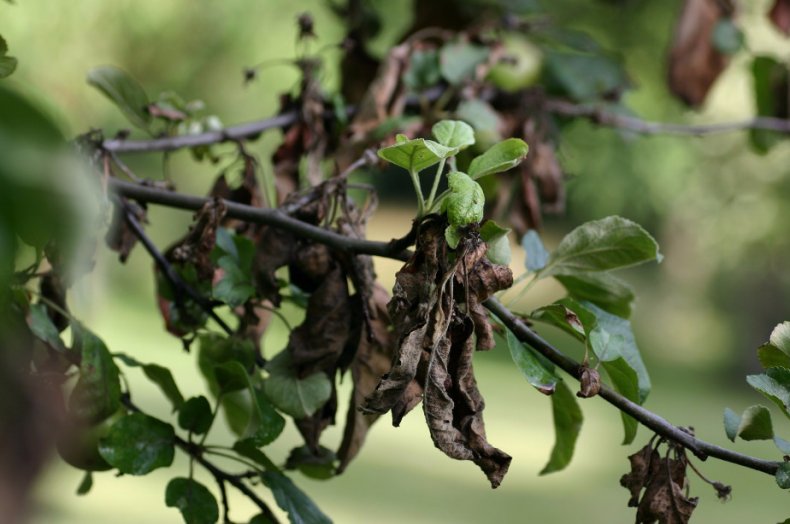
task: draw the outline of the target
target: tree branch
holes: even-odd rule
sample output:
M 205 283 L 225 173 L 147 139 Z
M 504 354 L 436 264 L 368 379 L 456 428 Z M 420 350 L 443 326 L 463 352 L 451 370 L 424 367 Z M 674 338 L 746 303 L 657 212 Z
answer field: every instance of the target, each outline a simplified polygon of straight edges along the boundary
M 699 136 L 726 133 L 750 129 L 775 131 L 782 133 L 790 133 L 790 120 L 767 117 L 759 117 L 738 121 L 696 125 L 647 121 L 639 118 L 618 114 L 593 105 L 581 105 L 562 100 L 553 99 L 546 102 L 545 108 L 548 112 L 569 117 L 586 119 L 596 124 L 608 127 L 623 129 L 644 135 L 684 135 Z
M 299 221 L 278 210 L 262 209 L 226 201 L 228 216 L 256 223 L 274 226 L 322 243 L 336 249 L 353 253 L 374 255 L 405 261 L 412 255 L 392 242 L 381 242 L 350 238 L 328 230 Z M 761 459 L 738 453 L 701 440 L 656 414 L 622 396 L 610 388 L 602 386 L 599 395 L 605 400 L 658 434 L 688 449 L 704 461 L 708 456 L 773 475 L 780 463 Z M 579 379 L 581 365 L 544 340 L 498 301 L 492 297 L 483 304 L 506 325 L 517 337 L 575 378 Z M 110 188 L 123 196 L 145 202 L 183 209 L 195 210 L 201 208 L 208 199 L 110 179 Z

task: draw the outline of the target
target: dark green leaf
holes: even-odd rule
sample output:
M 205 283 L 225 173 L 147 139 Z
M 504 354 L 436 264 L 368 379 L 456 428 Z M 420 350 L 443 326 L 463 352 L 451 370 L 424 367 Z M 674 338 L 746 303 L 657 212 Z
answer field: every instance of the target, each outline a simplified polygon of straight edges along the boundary
M 212 291 L 212 296 L 234 308 L 242 305 L 255 294 L 255 289 L 252 283 L 251 275 L 245 272 L 239 267 L 238 262 L 229 256 L 224 256 L 218 260 L 217 264 L 223 271 L 220 279 L 214 283 Z
M 261 476 L 264 483 L 272 492 L 279 507 L 288 513 L 289 521 L 293 524 L 331 524 L 331 520 L 321 511 L 307 495 L 303 492 L 286 476 L 278 471 L 265 471 Z
M 275 524 L 273 521 L 268 518 L 265 514 L 261 513 L 257 515 L 256 515 L 251 519 L 250 520 L 248 524 Z
M 252 410 L 248 424 L 244 433 L 244 436 L 252 441 L 257 446 L 265 446 L 276 440 L 283 430 L 285 426 L 285 420 L 276 410 L 269 399 L 262 390 L 250 386 L 252 394 Z
M 416 50 L 411 55 L 409 65 L 402 77 L 404 84 L 413 91 L 419 92 L 428 88 L 438 83 L 440 79 L 440 74 L 439 57 L 436 50 L 431 49 L 427 50 Z
M 602 366 L 607 373 L 616 391 L 633 402 L 639 403 L 639 394 L 638 385 L 636 374 L 623 358 L 619 358 L 611 361 L 602 362 Z M 621 411 L 621 417 L 624 429 L 624 437 L 623 444 L 629 444 L 634 440 L 638 427 L 638 421 Z
M 473 128 L 468 124 L 464 122 L 456 120 L 441 120 L 432 127 L 432 133 L 438 142 L 443 146 L 451 148 L 457 152 L 475 144 L 474 132 Z
M 74 332 L 75 346 L 81 353 L 80 373 L 79 378 L 70 398 L 70 407 L 76 418 L 94 423 L 102 421 L 117 411 L 120 406 L 121 388 L 120 384 L 119 371 L 103 341 L 80 325 L 75 323 L 71 326 Z
M 214 524 L 219 518 L 219 508 L 216 500 L 212 493 L 202 484 L 189 478 L 178 477 L 171 479 L 166 488 L 165 500 L 167 507 L 174 507 L 179 509 L 186 524 Z
M 731 55 L 739 51 L 744 46 L 744 36 L 742 31 L 734 24 L 732 19 L 722 17 L 716 25 L 711 36 L 713 45 L 720 53 Z
M 443 209 L 446 213 L 450 225 L 458 227 L 479 222 L 483 217 L 485 201 L 485 196 L 480 185 L 464 173 L 455 171 L 448 174 L 449 193 L 443 202 Z
M 736 412 L 729 408 L 725 408 L 724 413 L 724 424 L 725 432 L 728 438 L 734 443 L 738 433 L 738 429 L 741 423 L 740 416 Z
M 298 470 L 307 477 L 319 480 L 326 480 L 336 475 L 337 455 L 331 450 L 319 445 L 318 454 L 314 453 L 309 446 L 305 445 L 292 449 L 286 461 L 285 469 L 292 470 Z
M 218 365 L 214 368 L 214 372 L 216 380 L 220 393 L 227 393 L 242 390 L 248 388 L 248 375 L 246 369 L 237 361 L 229 361 Z
M 414 139 L 398 143 L 378 150 L 378 156 L 390 162 L 411 172 L 419 172 L 438 163 L 442 157 L 450 156 L 453 150 L 433 141 L 422 139 Z
M 470 178 L 476 179 L 509 170 L 521 163 L 527 155 L 529 149 L 527 144 L 523 140 L 515 138 L 510 138 L 494 145 L 481 155 L 472 160 L 468 169 Z
M 738 429 L 738 436 L 747 441 L 756 440 L 766 440 L 773 439 L 774 435 L 771 417 L 769 410 L 765 407 L 760 405 L 756 405 L 748 408 L 743 413 Z
M 784 118 L 790 116 L 788 112 L 787 95 L 790 76 L 786 65 L 769 56 L 756 56 L 752 63 L 752 72 L 755 102 L 758 116 Z M 757 153 L 765 153 L 777 143 L 785 138 L 783 134 L 773 131 L 761 129 L 752 129 L 750 133 L 750 144 Z
M 747 376 L 747 382 L 755 389 L 761 393 L 780 407 L 786 416 L 790 417 L 790 369 L 786 368 L 774 367 L 767 370 L 765 374 Z
M 175 434 L 172 426 L 157 419 L 141 413 L 132 413 L 121 418 L 111 427 L 108 436 L 100 440 L 99 451 L 103 458 L 122 473 L 134 475 L 144 475 L 160 467 L 167 467 L 171 465 L 174 457 L 174 449 Z
M 540 473 L 542 475 L 562 470 L 570 463 L 574 452 L 576 442 L 583 423 L 583 415 L 574 395 L 564 382 L 560 381 L 551 397 L 555 436 L 555 443 L 548 462 Z
M 28 325 L 35 336 L 43 341 L 52 348 L 65 353 L 66 349 L 60 337 L 59 332 L 48 315 L 46 306 L 40 303 L 30 305 L 30 313 L 28 321 Z
M 93 484 L 93 476 L 91 471 L 86 471 L 77 489 L 76 494 L 81 496 L 89 493 L 92 488 Z
M 508 234 L 511 230 L 500 226 L 494 221 L 488 220 L 481 226 L 480 231 L 481 238 L 486 242 L 487 246 L 486 256 L 496 264 L 509 265 L 511 261 L 511 252 Z
M 641 226 L 629 220 L 616 216 L 611 216 L 603 219 L 588 222 L 578 227 L 565 236 L 557 248 L 552 254 L 546 266 L 537 273 L 539 278 L 556 275 L 575 275 L 581 272 L 604 271 L 632 266 L 653 260 L 661 261 L 662 257 L 659 252 L 657 242 Z
M 776 481 L 780 488 L 785 489 L 790 489 L 790 463 L 784 462 L 780 464 L 775 476 Z
M 269 458 L 264 452 L 259 449 L 251 439 L 243 439 L 234 443 L 233 450 L 241 456 L 248 458 L 260 465 L 267 471 L 279 471 L 279 469 Z
M 549 395 L 553 394 L 559 379 L 552 371 L 545 366 L 533 351 L 532 349 L 521 343 L 513 333 L 508 329 L 506 329 L 507 344 L 512 358 L 517 367 L 531 385 L 537 389 L 541 393 Z
M 146 108 L 150 102 L 143 88 L 127 72 L 112 66 L 104 66 L 92 70 L 88 73 L 87 80 L 88 84 L 98 89 L 118 107 L 132 124 L 147 131 L 151 118 Z
M 184 399 L 169 369 L 156 364 L 146 364 L 142 366 L 143 372 L 147 378 L 157 385 L 172 404 L 174 411 L 179 409 L 183 403 Z
M 777 367 L 783 367 L 790 368 L 790 356 L 773 345 L 769 343 L 761 346 L 757 349 L 757 357 L 761 364 L 764 368 Z
M 290 354 L 286 351 L 282 351 L 267 364 L 266 368 L 270 376 L 264 381 L 264 391 L 268 399 L 281 411 L 296 418 L 302 418 L 310 416 L 327 402 L 331 394 L 332 386 L 328 376 L 322 372 L 317 372 L 307 377 L 300 379 L 291 365 Z
M 576 300 L 591 302 L 606 311 L 620 317 L 626 318 L 630 317 L 632 305 L 635 298 L 633 290 L 627 283 L 610 274 L 603 272 L 597 273 L 578 273 L 574 275 L 556 275 L 555 277 L 565 288 L 570 296 Z
M 538 233 L 534 230 L 529 230 L 522 238 L 521 244 L 526 254 L 526 259 L 525 264 L 528 271 L 533 272 L 540 270 L 546 265 L 550 256 L 546 250 Z
M 178 419 L 179 427 L 194 434 L 205 434 L 210 428 L 213 421 L 213 416 L 211 407 L 209 401 L 202 395 L 197 397 L 193 397 L 184 402 L 179 410 Z
M 599 53 L 580 53 L 565 51 L 550 50 L 545 53 L 544 68 L 546 83 L 550 91 L 561 93 L 569 96 L 577 101 L 582 102 L 597 100 L 619 94 L 629 86 L 629 80 L 621 64 L 613 58 Z
M 478 65 L 486 61 L 489 55 L 489 50 L 485 47 L 462 42 L 445 44 L 440 51 L 440 70 L 443 77 L 451 84 L 456 85 L 472 78 Z

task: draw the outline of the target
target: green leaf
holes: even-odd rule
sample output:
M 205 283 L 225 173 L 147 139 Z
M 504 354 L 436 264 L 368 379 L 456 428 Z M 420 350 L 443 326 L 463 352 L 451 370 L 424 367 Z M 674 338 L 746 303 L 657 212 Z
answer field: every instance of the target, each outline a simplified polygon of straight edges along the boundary
M 77 489 L 76 494 L 81 496 L 89 493 L 92 488 L 93 484 L 93 476 L 91 471 L 86 471 Z
M 790 462 L 782 462 L 779 466 L 775 475 L 776 482 L 780 488 L 785 489 L 790 489 Z
M 210 403 L 203 395 L 197 397 L 193 397 L 184 402 L 179 411 L 178 418 L 179 427 L 185 430 L 198 435 L 206 433 L 211 427 L 213 420 L 213 415 Z
M 219 390 L 222 394 L 246 389 L 248 386 L 248 375 L 246 369 L 237 361 L 230 361 L 217 365 L 214 369 L 214 373 Z
M 445 44 L 441 49 L 439 58 L 441 75 L 451 84 L 456 85 L 460 84 L 474 76 L 477 66 L 487 60 L 489 55 L 489 50 L 487 47 L 461 42 Z
M 440 79 L 440 74 L 439 57 L 437 51 L 433 49 L 427 50 L 417 50 L 412 53 L 410 59 L 409 66 L 402 76 L 403 83 L 412 91 L 419 92 L 424 90 L 438 83 Z
M 11 75 L 16 70 L 18 63 L 17 59 L 13 57 L 7 56 L 0 56 L 0 79 L 5 78 Z
M 233 450 L 241 456 L 252 460 L 263 467 L 266 471 L 280 471 L 279 469 L 264 452 L 259 449 L 251 439 L 242 439 L 233 444 Z
M 170 480 L 166 488 L 165 499 L 167 507 L 174 507 L 179 509 L 186 524 L 215 524 L 219 518 L 219 508 L 216 500 L 212 493 L 202 484 L 190 478 L 177 477 Z
M 610 95 L 616 95 L 629 87 L 629 81 L 626 73 L 619 60 L 599 53 L 581 53 L 569 51 L 548 50 L 544 55 L 544 69 L 546 85 L 550 92 L 565 94 L 579 102 L 584 102 L 604 99 Z
M 732 19 L 726 18 L 722 18 L 715 26 L 711 35 L 711 39 L 714 47 L 721 53 L 730 55 L 734 54 L 744 47 L 744 33 L 733 23 Z
M 572 299 L 566 298 L 549 305 L 534 310 L 530 316 L 531 319 L 549 324 L 563 330 L 578 340 L 584 342 L 588 336 L 584 325 L 595 327 L 595 321 L 594 315 Z M 582 319 L 579 315 L 587 318 Z
M 323 372 L 317 372 L 301 380 L 292 367 L 290 354 L 284 350 L 272 359 L 266 366 L 269 376 L 264 382 L 264 393 L 279 410 L 296 418 L 302 418 L 310 416 L 322 406 L 324 405 L 331 395 L 332 387 L 329 377 Z
M 767 370 L 765 374 L 747 376 L 746 380 L 751 386 L 780 407 L 786 416 L 790 417 L 790 368 L 774 367 Z
M 759 361 L 764 368 L 779 367 L 783 367 L 790 368 L 790 356 L 772 344 L 768 343 L 761 346 L 757 349 L 757 356 Z
M 461 102 L 455 112 L 455 117 L 468 123 L 474 128 L 475 136 L 475 140 L 479 148 L 486 149 L 502 139 L 500 128 L 502 123 L 500 115 L 486 102 L 475 98 Z
M 319 480 L 325 480 L 335 476 L 338 459 L 336 454 L 331 450 L 323 446 L 319 446 L 318 452 L 314 453 L 312 449 L 306 445 L 292 449 L 286 461 L 285 469 L 290 470 L 298 470 L 307 477 Z
M 790 80 L 790 72 L 786 65 L 769 56 L 756 56 L 752 63 L 752 72 L 755 103 L 758 116 L 766 117 L 789 118 L 786 100 Z M 758 153 L 765 154 L 777 143 L 784 139 L 784 135 L 775 131 L 760 129 L 752 129 L 749 135 L 751 147 Z
M 272 492 L 276 502 L 280 508 L 287 512 L 291 524 L 331 524 L 331 520 L 323 513 L 307 495 L 303 492 L 285 475 L 277 471 L 264 471 L 261 476 L 264 483 Z
M 545 366 L 532 349 L 521 343 L 515 335 L 508 329 L 506 329 L 506 335 L 508 347 L 512 358 L 517 367 L 521 372 L 530 384 L 540 392 L 547 395 L 551 395 L 555 392 L 556 386 L 559 380 L 552 370 Z
M 611 361 L 602 362 L 602 366 L 607 373 L 615 390 L 623 396 L 636 403 L 639 403 L 639 395 L 638 382 L 634 371 L 622 357 Z M 623 445 L 628 444 L 632 442 L 636 435 L 638 427 L 638 421 L 621 411 L 621 417 L 624 429 L 624 436 Z
M 169 369 L 156 364 L 146 364 L 142 366 L 143 372 L 148 379 L 157 385 L 173 406 L 174 411 L 179 409 L 183 403 L 184 399 Z
M 481 238 L 486 242 L 487 246 L 486 255 L 494 264 L 509 265 L 512 257 L 508 233 L 512 230 L 500 226 L 492 220 L 487 220 L 480 229 Z
M 5 39 L 0 34 L 0 56 L 1 56 L 5 55 L 8 51 L 9 50 L 8 45 Z
M 168 467 L 172 464 L 175 450 L 174 446 L 175 434 L 172 426 L 153 417 L 140 413 L 132 413 L 121 418 L 112 425 L 107 436 L 99 441 L 99 452 L 103 458 L 122 473 L 134 475 L 144 475 L 160 467 Z
M 445 229 L 445 239 L 449 247 L 453 249 L 456 249 L 461 239 L 461 235 L 457 227 L 452 225 L 448 225 Z
M 248 524 L 276 524 L 264 514 L 260 513 L 260 514 L 256 515 L 249 520 Z
M 449 194 L 443 202 L 443 209 L 447 214 L 450 225 L 458 227 L 480 222 L 483 218 L 485 201 L 485 196 L 480 185 L 463 172 L 450 172 L 448 176 Z
M 604 271 L 632 266 L 653 260 L 661 262 L 662 256 L 659 252 L 657 242 L 640 225 L 616 215 L 599 220 L 588 222 L 578 227 L 565 236 L 557 248 L 552 254 L 548 264 L 536 274 L 540 278 L 557 275 L 576 275 L 581 272 Z
M 223 271 L 221 278 L 213 284 L 212 296 L 234 308 L 242 305 L 255 294 L 255 289 L 252 283 L 251 275 L 245 273 L 234 259 L 229 256 L 224 256 L 218 260 L 218 265 Z
M 269 399 L 263 391 L 250 385 L 252 393 L 253 407 L 248 425 L 244 433 L 245 437 L 252 441 L 258 447 L 265 446 L 277 439 L 282 432 L 285 426 L 285 420 L 276 410 Z
M 443 146 L 451 148 L 457 152 L 475 144 L 474 130 L 470 125 L 464 122 L 456 120 L 441 120 L 432 127 L 432 133 L 439 143 Z
M 760 405 L 755 405 L 746 409 L 741 418 L 737 433 L 743 439 L 748 441 L 757 440 L 766 440 L 773 439 L 774 435 L 771 417 L 769 410 L 765 407 Z
M 79 378 L 70 397 L 70 407 L 76 418 L 93 423 L 102 421 L 117 411 L 120 406 L 121 388 L 120 384 L 119 371 L 103 341 L 79 324 L 74 323 L 72 327 L 75 340 L 75 349 L 79 349 L 81 357 Z
M 741 423 L 741 418 L 736 412 L 729 408 L 725 408 L 724 413 L 724 417 L 723 421 L 726 435 L 734 443 L 738 433 L 738 429 Z
M 30 305 L 30 313 L 28 321 L 28 325 L 35 336 L 46 343 L 50 347 L 65 354 L 66 348 L 61 339 L 58 330 L 47 313 L 47 309 L 44 304 L 38 303 Z
M 540 473 L 542 475 L 562 470 L 570 463 L 574 452 L 576 442 L 583 423 L 583 415 L 574 395 L 564 382 L 560 380 L 555 391 L 551 397 L 553 418 L 555 431 L 555 443 L 548 462 Z
M 469 167 L 469 176 L 474 179 L 506 171 L 516 166 L 522 162 L 526 156 L 529 149 L 527 144 L 523 140 L 515 138 L 510 138 L 494 145 L 481 155 L 472 160 Z
M 636 374 L 639 394 L 636 402 L 642 404 L 646 399 L 651 389 L 651 383 L 647 369 L 642 359 L 629 320 L 613 315 L 590 303 L 581 304 L 595 315 L 597 326 L 594 331 L 605 330 L 609 335 L 606 346 L 595 348 L 596 340 L 603 340 L 603 338 L 593 340 L 591 333 L 589 334 L 591 346 L 597 357 L 604 361 L 621 355 Z
M 453 149 L 432 141 L 420 138 L 397 143 L 391 146 L 384 148 L 378 150 L 378 156 L 387 161 L 405 169 L 410 172 L 419 172 L 438 163 L 440 159 L 447 156 L 451 156 Z
M 790 321 L 786 321 L 776 326 L 770 336 L 769 342 L 774 346 L 789 356 L 790 356 Z
M 603 272 L 597 273 L 579 273 L 575 275 L 556 275 L 555 277 L 565 288 L 569 295 L 576 300 L 590 302 L 615 315 L 625 318 L 630 317 L 632 306 L 635 296 L 632 288 L 625 282 L 610 274 Z
M 127 72 L 112 66 L 104 66 L 92 70 L 88 73 L 87 80 L 88 84 L 98 89 L 118 107 L 132 124 L 144 130 L 148 130 L 148 126 L 151 120 L 147 107 L 150 103 L 149 99 L 142 87 Z
M 534 230 L 529 230 L 522 238 L 521 244 L 526 254 L 525 264 L 528 271 L 533 272 L 540 270 L 546 265 L 550 256 L 546 250 L 538 233 Z

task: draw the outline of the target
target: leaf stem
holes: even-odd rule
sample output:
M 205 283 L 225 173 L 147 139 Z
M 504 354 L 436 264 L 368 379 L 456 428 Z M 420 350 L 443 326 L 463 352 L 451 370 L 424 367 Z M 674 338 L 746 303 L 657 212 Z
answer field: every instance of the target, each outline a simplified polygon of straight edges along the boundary
M 418 201 L 418 218 L 424 216 L 426 210 L 424 197 L 421 188 L 417 172 L 411 169 L 409 172 L 414 188 Z
M 426 209 L 429 213 L 433 205 L 434 199 L 436 195 L 441 177 L 445 166 L 446 160 L 445 158 L 442 158 L 438 164 L 438 168 L 434 176 L 433 185 L 426 204 Z

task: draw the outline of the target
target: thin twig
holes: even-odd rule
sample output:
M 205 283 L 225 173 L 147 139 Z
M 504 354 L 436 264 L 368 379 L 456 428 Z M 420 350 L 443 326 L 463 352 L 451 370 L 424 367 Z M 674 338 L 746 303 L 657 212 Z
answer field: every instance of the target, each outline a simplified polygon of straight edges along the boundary
M 216 482 L 220 491 L 221 497 L 221 501 L 223 509 L 223 524 L 231 524 L 231 521 L 229 515 L 230 512 L 226 488 L 225 484 L 226 480 L 215 477 Z
M 790 120 L 768 117 L 758 117 L 737 121 L 706 124 L 687 124 L 656 122 L 620 114 L 606 110 L 594 105 L 581 105 L 562 100 L 549 100 L 544 107 L 548 112 L 569 117 L 587 119 L 598 125 L 628 130 L 639 134 L 652 135 L 684 135 L 699 136 L 726 133 L 745 130 L 766 130 L 784 133 L 790 133 Z
M 773 475 L 780 463 L 748 456 L 698 439 L 654 413 L 622 396 L 603 384 L 599 396 L 656 433 L 691 451 L 703 461 L 709 456 L 728 462 Z M 380 256 L 404 261 L 409 259 L 411 253 L 399 245 L 394 250 L 391 243 L 350 238 L 297 220 L 276 210 L 261 209 L 226 201 L 228 216 L 256 223 L 272 225 L 327 245 L 336 249 L 354 253 Z M 518 339 L 533 348 L 576 379 L 580 378 L 581 364 L 563 353 L 542 338 L 496 299 L 490 298 L 483 304 L 514 333 Z M 110 187 L 120 195 L 152 203 L 178 208 L 195 210 L 203 206 L 207 199 L 110 179 Z
M 217 315 L 209 301 L 192 288 L 188 283 L 183 280 L 164 256 L 156 247 L 147 235 L 131 209 L 123 199 L 119 199 L 118 205 L 122 206 L 126 222 L 143 245 L 168 280 L 174 286 L 175 298 L 178 303 L 181 299 L 184 292 L 201 307 L 228 335 L 232 335 L 233 331 L 222 318 Z

